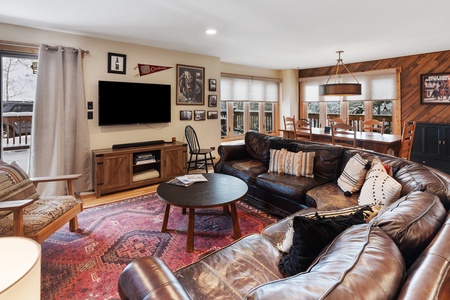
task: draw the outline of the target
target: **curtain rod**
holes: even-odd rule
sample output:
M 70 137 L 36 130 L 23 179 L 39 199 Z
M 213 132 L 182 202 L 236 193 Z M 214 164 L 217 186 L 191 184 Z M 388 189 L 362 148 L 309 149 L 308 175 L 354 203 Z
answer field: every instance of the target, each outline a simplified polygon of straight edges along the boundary
M 50 50 L 54 51 L 58 50 L 58 47 L 54 46 L 54 47 L 46 45 L 45 48 L 47 51 Z M 82 53 L 85 54 L 90 54 L 90 51 L 89 50 L 85 50 L 81 49 Z M 72 52 L 74 53 L 78 53 L 78 49 L 73 49 Z M 62 47 L 62 51 L 65 51 L 64 47 L 63 49 Z

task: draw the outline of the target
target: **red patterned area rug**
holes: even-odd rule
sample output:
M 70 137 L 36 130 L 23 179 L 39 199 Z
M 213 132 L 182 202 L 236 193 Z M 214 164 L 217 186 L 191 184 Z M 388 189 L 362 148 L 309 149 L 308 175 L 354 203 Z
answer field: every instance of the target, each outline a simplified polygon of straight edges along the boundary
M 75 233 L 70 232 L 67 225 L 54 234 L 42 244 L 42 299 L 119 299 L 117 288 L 118 278 L 123 269 L 135 258 L 152 255 L 160 257 L 172 271 L 196 261 L 204 253 L 221 248 L 233 242 L 231 217 L 218 208 L 196 210 L 194 242 L 194 252 L 190 253 L 185 252 L 188 215 L 181 213 L 181 208 L 171 207 L 167 233 L 162 233 L 161 228 L 165 204 L 155 193 L 84 210 L 79 216 L 79 230 Z M 242 235 L 261 232 L 264 227 L 277 221 L 276 218 L 242 202 L 237 202 L 237 208 Z

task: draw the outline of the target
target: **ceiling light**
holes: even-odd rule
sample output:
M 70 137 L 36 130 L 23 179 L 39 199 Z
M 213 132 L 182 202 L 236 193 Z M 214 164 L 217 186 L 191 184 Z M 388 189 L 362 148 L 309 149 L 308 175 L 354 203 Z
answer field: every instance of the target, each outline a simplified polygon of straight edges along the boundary
M 206 29 L 206 34 L 211 35 L 215 35 L 217 32 L 217 30 L 213 29 L 208 29 L 207 31 Z
M 328 83 L 333 75 L 330 75 L 327 81 L 324 85 L 319 85 L 319 94 L 322 96 L 344 96 L 361 95 L 361 85 L 358 81 L 348 69 L 343 62 L 341 58 L 341 54 L 344 51 L 336 51 L 339 56 L 337 60 L 335 78 L 333 83 Z M 356 82 L 357 83 L 343 83 L 339 74 L 339 66 L 343 66 Z

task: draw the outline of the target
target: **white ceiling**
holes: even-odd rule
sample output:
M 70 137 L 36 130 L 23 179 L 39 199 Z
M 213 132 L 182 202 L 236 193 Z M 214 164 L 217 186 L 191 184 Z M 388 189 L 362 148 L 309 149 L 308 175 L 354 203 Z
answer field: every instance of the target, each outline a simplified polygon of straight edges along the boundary
M 287 69 L 306 68 L 335 65 L 337 57 L 336 50 L 344 50 L 343 58 L 345 63 L 364 61 L 446 50 L 450 49 L 447 23 L 450 17 L 450 0 L 377 0 L 373 1 L 355 0 L 64 0 L 0 0 L 0 22 L 102 38 L 220 57 L 223 62 L 274 69 Z M 219 32 L 213 36 L 206 36 L 205 29 L 214 28 Z

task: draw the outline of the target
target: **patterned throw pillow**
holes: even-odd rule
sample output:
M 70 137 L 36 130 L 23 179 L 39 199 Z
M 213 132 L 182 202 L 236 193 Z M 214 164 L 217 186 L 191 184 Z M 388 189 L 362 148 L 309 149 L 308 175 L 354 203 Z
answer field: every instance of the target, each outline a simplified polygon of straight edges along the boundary
M 281 162 L 283 158 L 283 157 L 286 153 L 287 152 L 286 149 L 276 150 L 278 149 L 270 149 L 270 156 L 269 167 L 268 172 L 275 173 L 282 173 L 283 171 Z
M 25 173 L 15 161 L 9 164 L 2 162 L 0 165 L 0 201 L 14 200 L 35 199 L 39 197 L 36 190 L 34 185 L 29 178 L 26 172 Z
M 338 179 L 338 183 L 339 187 L 343 190 L 345 194 L 349 196 L 354 193 L 360 190 L 364 183 L 365 178 L 367 171 L 370 167 L 370 163 L 366 160 L 362 158 L 359 154 L 355 154 L 352 158 L 350 158 L 345 167 L 341 175 Z
M 282 165 L 283 172 L 290 175 L 301 176 L 313 178 L 314 176 L 313 172 L 315 152 L 291 152 L 287 151 L 283 158 Z
M 381 161 L 374 164 L 367 174 L 365 182 L 361 190 L 360 196 L 358 202 L 360 205 L 373 204 L 389 205 L 398 199 L 400 196 L 402 188 L 401 184 L 396 181 L 395 179 L 388 175 L 384 166 Z

